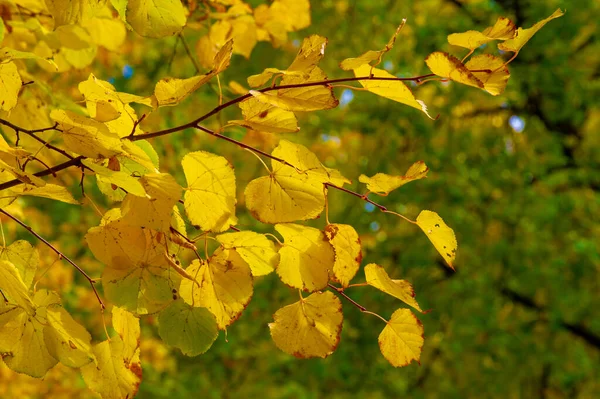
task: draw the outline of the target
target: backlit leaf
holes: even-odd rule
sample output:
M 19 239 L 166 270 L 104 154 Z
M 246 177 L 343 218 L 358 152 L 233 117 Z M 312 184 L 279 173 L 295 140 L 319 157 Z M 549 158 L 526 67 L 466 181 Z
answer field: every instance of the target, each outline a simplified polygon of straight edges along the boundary
M 231 123 L 262 132 L 279 133 L 291 133 L 299 131 L 297 120 L 293 112 L 284 110 L 269 104 L 263 103 L 255 98 L 249 98 L 243 101 L 239 105 L 242 111 L 244 117 L 243 121 L 238 120 L 228 121 Z
M 17 269 L 12 263 L 6 260 L 0 260 L 0 289 L 5 298 L 7 298 L 11 304 L 12 303 L 18 306 L 28 313 L 33 314 L 34 312 L 34 306 L 28 294 L 28 289 Z
M 281 308 L 274 315 L 274 322 L 269 324 L 272 338 L 279 349 L 298 358 L 305 358 L 318 357 L 325 358 L 335 351 L 340 340 L 343 318 L 341 301 L 332 293 L 327 291 L 314 293 L 293 304 Z
M 39 264 L 39 255 L 38 250 L 31 245 L 28 241 L 22 240 L 18 240 L 6 247 L 0 247 L 0 260 L 5 260 L 11 263 L 17 269 L 22 280 L 26 288 L 29 289 L 32 283 Z
M 83 378 L 89 388 L 101 395 L 103 399 L 114 399 L 133 398 L 137 392 L 141 381 L 142 372 L 139 355 L 129 361 L 125 357 L 124 348 L 124 344 L 120 337 L 116 336 L 109 341 L 103 341 L 93 346 L 93 352 L 97 360 L 81 368 Z
M 484 54 L 475 56 L 469 59 L 465 65 L 469 70 L 476 71 L 474 70 L 481 71 L 485 70 L 485 72 L 472 72 L 474 76 L 478 78 L 484 85 L 484 90 L 493 95 L 499 95 L 503 93 L 510 77 L 509 71 L 502 59 L 489 54 Z
M 142 36 L 157 38 L 174 35 L 180 32 L 186 24 L 186 12 L 180 0 L 128 0 L 126 8 L 126 20 L 136 32 Z
M 225 249 L 233 250 L 238 253 L 243 260 L 249 265 L 253 276 L 259 276 L 271 273 L 275 268 L 279 262 L 279 255 L 275 249 L 275 244 L 264 235 L 249 231 L 240 231 L 242 232 L 225 233 L 216 237 L 217 239 Z
M 463 47 L 472 50 L 476 49 L 484 44 L 494 40 L 506 40 L 514 37 L 516 28 L 515 24 L 507 18 L 503 17 L 499 17 L 493 26 L 487 28 L 481 32 L 473 30 L 461 33 L 456 33 L 448 35 L 448 42 L 452 45 Z
M 284 283 L 292 287 L 309 291 L 314 291 L 325 288 L 329 280 L 329 274 L 334 264 L 334 250 L 322 231 L 311 227 L 295 224 L 279 224 L 274 227 L 284 237 L 284 245 L 279 249 L 280 261 L 276 271 Z
M 416 220 L 417 225 L 421 228 L 438 251 L 442 256 L 450 268 L 454 269 L 453 263 L 456 257 L 457 241 L 454 232 L 443 220 L 437 213 L 426 210 L 421 211 Z
M 345 224 L 330 224 L 325 227 L 325 235 L 334 250 L 335 260 L 332 270 L 334 279 L 340 283 L 343 287 L 347 287 L 350 281 L 356 274 L 360 266 L 362 260 L 361 243 L 358 234 L 352 226 Z
M 180 290 L 181 297 L 189 304 L 193 306 L 207 308 L 216 318 L 219 329 L 224 329 L 235 321 L 241 314 L 251 299 L 253 292 L 253 284 L 251 272 L 249 266 L 234 250 L 217 250 L 208 262 L 195 260 L 186 270 L 201 285 L 186 279 L 182 280 Z
M 159 330 L 159 334 L 165 343 L 180 349 L 183 354 L 189 356 L 196 356 L 206 352 L 212 345 L 218 335 L 218 329 L 215 317 L 209 310 L 203 307 L 194 307 L 181 300 L 176 300 L 171 305 L 160 312 L 158 316 Z
M 40 187 L 29 184 L 23 184 L 19 186 L 11 188 L 10 190 L 14 195 L 21 196 L 32 196 L 51 199 L 70 204 L 78 205 L 80 204 L 71 194 L 66 187 L 55 184 L 47 183 Z
M 16 106 L 19 92 L 22 82 L 16 64 L 11 61 L 4 63 L 0 63 L 0 87 L 3 87 L 0 91 L 0 110 L 9 111 Z
M 245 191 L 246 205 L 255 218 L 265 223 L 280 223 L 311 219 L 318 217 L 324 209 L 325 201 L 323 189 L 323 183 L 327 182 L 340 186 L 350 182 L 336 170 L 330 169 L 323 166 L 315 155 L 305 147 L 282 139 L 279 144 L 272 153 L 273 156 L 283 159 L 295 166 L 298 170 L 272 159 L 272 172 L 269 176 L 261 177 L 250 182 L 247 186 Z
M 553 19 L 558 18 L 564 15 L 564 13 L 561 9 L 557 9 L 552 15 L 545 19 L 536 23 L 530 28 L 525 29 L 520 27 L 518 28 L 514 38 L 507 40 L 502 43 L 498 44 L 498 49 L 504 51 L 519 52 L 522 47 L 547 23 Z
M 408 365 L 415 359 L 420 365 L 420 358 L 422 347 L 424 342 L 423 335 L 423 327 L 421 323 L 409 309 L 398 309 L 394 313 L 388 323 L 379 336 L 378 341 L 381 352 L 386 359 L 395 367 L 402 367 Z
M 435 75 L 458 82 L 463 84 L 480 88 L 484 88 L 483 83 L 471 72 L 465 66 L 462 62 L 452 55 L 442 52 L 433 52 L 425 60 L 426 64 Z
M 45 0 L 46 5 L 55 22 L 55 28 L 64 25 L 75 24 L 93 17 L 104 7 L 106 0 Z
M 184 195 L 184 206 L 189 219 L 194 225 L 198 225 L 204 231 L 222 232 L 228 229 L 232 225 L 238 224 L 235 214 L 236 196 L 235 174 L 232 165 L 223 157 L 203 151 L 188 153 L 182 160 L 182 165 L 188 185 Z
M 429 170 L 429 169 L 423 161 L 418 161 L 409 168 L 405 175 L 401 176 L 396 176 L 379 173 L 371 177 L 364 175 L 359 175 L 359 181 L 366 184 L 369 191 L 379 195 L 386 196 L 392 191 L 412 181 L 425 178 Z
M 139 356 L 140 339 L 140 322 L 138 318 L 131 313 L 117 306 L 113 306 L 112 313 L 112 321 L 113 327 L 123 341 L 123 356 L 126 361 L 130 361 L 135 358 L 136 355 Z
M 368 284 L 386 293 L 399 299 L 405 303 L 411 306 L 420 312 L 422 311 L 414 297 L 415 295 L 414 290 L 411 284 L 404 280 L 392 280 L 388 275 L 384 268 L 376 264 L 371 263 L 364 267 L 367 285 Z
M 288 69 L 288 71 L 296 71 L 309 72 L 318 64 L 325 54 L 325 49 L 327 45 L 327 38 L 317 35 L 312 35 L 304 39 L 299 51 L 296 57 Z
M 96 174 L 98 181 L 107 184 L 111 184 L 121 188 L 131 194 L 142 197 L 146 197 L 146 192 L 143 186 L 139 181 L 139 180 L 124 172 L 111 170 L 101 165 L 94 163 L 86 159 L 82 161 L 85 166 L 93 170 Z
M 62 306 L 56 304 L 47 308 L 46 317 L 48 324 L 45 328 L 44 333 L 44 339 L 50 354 L 68 367 L 78 368 L 92 361 L 93 357 L 91 350 L 91 337 L 85 328 L 75 321 L 72 317 Z
M 360 80 L 359 83 L 369 91 L 380 96 L 402 103 L 417 109 L 425 113 L 429 118 L 434 119 L 428 112 L 428 108 L 423 101 L 417 100 L 412 92 L 402 81 L 394 80 Z M 374 68 L 365 64 L 353 70 L 356 77 L 368 76 L 372 75 L 378 77 L 394 79 L 396 77 L 384 70 Z

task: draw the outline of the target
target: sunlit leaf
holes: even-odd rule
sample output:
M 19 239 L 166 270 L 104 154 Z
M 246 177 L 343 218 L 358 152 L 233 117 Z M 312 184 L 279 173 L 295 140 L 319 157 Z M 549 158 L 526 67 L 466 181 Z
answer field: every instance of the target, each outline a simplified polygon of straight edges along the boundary
M 442 52 L 433 52 L 425 60 L 426 64 L 435 75 L 458 82 L 463 84 L 480 88 L 484 88 L 483 83 L 471 72 L 465 66 L 462 62 L 452 55 Z
M 217 239 L 225 249 L 233 250 L 238 253 L 243 260 L 249 265 L 253 276 L 259 276 L 271 273 L 275 268 L 279 262 L 279 255 L 275 249 L 274 243 L 264 235 L 249 231 L 243 231 L 239 232 L 229 233 L 222 234 L 216 237 Z
M 19 92 L 22 82 L 16 64 L 12 62 L 0 63 L 0 86 L 3 88 L 0 91 L 0 110 L 9 111 L 16 106 Z
M 215 317 L 209 310 L 203 307 L 194 307 L 181 300 L 176 300 L 171 305 L 160 312 L 158 316 L 159 329 L 159 333 L 164 342 L 172 346 L 179 348 L 184 355 L 191 356 L 196 356 L 206 352 L 212 345 L 218 335 L 218 329 Z
M 453 263 L 456 257 L 457 241 L 454 232 L 443 220 L 437 213 L 427 210 L 423 210 L 418 216 L 416 220 L 417 225 L 421 228 L 438 251 L 442 256 L 450 268 L 454 269 Z
M 251 272 L 249 266 L 234 250 L 218 250 L 207 262 L 195 260 L 186 270 L 188 274 L 194 277 L 200 284 L 200 287 L 194 282 L 184 279 L 181 284 L 180 295 L 187 303 L 193 306 L 207 308 L 216 318 L 219 329 L 224 329 L 235 321 L 241 314 L 251 299 L 253 292 L 253 284 Z
M 17 305 L 29 314 L 34 314 L 34 305 L 28 295 L 28 290 L 17 268 L 10 262 L 6 260 L 0 260 L 0 289 L 4 297 L 8 299 L 10 303 Z
M 296 357 L 301 358 L 319 357 L 324 358 L 333 353 L 339 344 L 343 318 L 341 301 L 332 293 L 327 291 L 314 293 L 293 304 L 281 308 L 274 315 L 274 322 L 269 324 L 272 338 L 279 349 Z
M 284 245 L 279 249 L 280 261 L 276 271 L 284 283 L 292 287 L 310 291 L 314 291 L 325 288 L 329 280 L 329 274 L 334 264 L 334 250 L 322 231 L 311 227 L 294 224 L 279 224 L 274 227 L 284 237 Z
M 239 105 L 245 120 L 234 120 L 228 122 L 251 129 L 264 132 L 277 133 L 291 133 L 299 131 L 297 120 L 293 112 L 284 110 L 269 104 L 263 103 L 253 97 L 243 101 Z
M 50 354 L 64 364 L 69 367 L 77 368 L 89 363 L 94 359 L 91 349 L 91 337 L 85 328 L 75 321 L 69 313 L 61 306 L 57 304 L 47 308 L 46 317 L 48 325 L 44 328 L 44 339 Z
M 429 118 L 434 119 L 428 112 L 428 108 L 423 101 L 417 100 L 412 92 L 402 81 L 394 80 L 360 80 L 359 83 L 369 91 L 380 96 L 402 103 L 417 109 L 425 113 Z M 369 76 L 371 74 L 376 77 L 393 79 L 397 78 L 386 71 L 372 67 L 367 64 L 365 64 L 353 70 L 356 77 Z
M 140 322 L 138 318 L 130 312 L 116 306 L 113 306 L 112 313 L 112 321 L 113 327 L 123 341 L 123 356 L 126 361 L 130 361 L 135 358 L 136 354 L 139 356 L 140 339 Z
M 371 177 L 364 175 L 359 175 L 359 181 L 366 184 L 369 191 L 379 195 L 386 196 L 392 191 L 412 181 L 424 178 L 427 176 L 429 169 L 423 161 L 419 161 L 411 165 L 404 176 L 396 176 L 379 173 Z
M 402 367 L 408 365 L 415 359 L 420 365 L 420 358 L 422 347 L 424 342 L 423 335 L 423 327 L 421 323 L 409 309 L 397 309 L 379 336 L 378 341 L 381 352 L 388 361 L 395 367 Z
M 371 263 L 364 267 L 367 285 L 368 284 L 386 293 L 399 299 L 405 303 L 411 306 L 420 312 L 423 312 L 415 299 L 415 295 L 414 290 L 411 284 L 404 280 L 392 280 L 388 275 L 384 268 L 376 264 Z
M 347 287 L 350 281 L 356 274 L 360 266 L 362 260 L 361 243 L 358 234 L 352 226 L 345 224 L 330 224 L 325 227 L 324 233 L 334 250 L 335 260 L 332 270 L 334 279 L 340 283 L 343 287 Z
M 144 197 L 146 196 L 146 192 L 139 180 L 124 172 L 111 170 L 101 165 L 94 163 L 89 160 L 83 160 L 82 163 L 95 172 L 99 182 L 103 182 L 106 184 L 111 184 L 120 187 L 128 193 L 138 196 Z
M 478 78 L 484 85 L 484 90 L 493 95 L 499 95 L 503 93 L 510 77 L 509 71 L 502 59 L 489 54 L 484 54 L 470 58 L 465 65 L 470 71 L 483 71 L 481 72 L 472 72 L 474 76 Z
M 547 23 L 553 19 L 558 18 L 564 15 L 564 13 L 561 9 L 557 9 L 552 15 L 545 19 L 536 23 L 530 28 L 525 29 L 520 27 L 518 28 L 514 38 L 507 40 L 502 43 L 498 44 L 498 49 L 504 51 L 519 52 L 522 47 Z
M 155 0 L 151 1 L 145 0 L 128 0 L 126 8 L 126 20 L 136 32 L 142 36 L 157 38 L 174 35 L 180 32 L 186 24 L 186 12 L 180 0 Z
M 448 42 L 452 45 L 458 46 L 473 50 L 493 40 L 505 40 L 513 38 L 515 34 L 516 28 L 515 24 L 507 18 L 503 17 L 499 17 L 493 26 L 487 28 L 481 32 L 473 30 L 461 33 L 456 33 L 448 35 Z
M 18 240 L 5 247 L 0 245 L 0 260 L 5 260 L 11 263 L 17 269 L 22 280 L 26 288 L 30 288 L 39 264 L 39 255 L 38 250 L 31 245 L 28 241 L 22 240 Z
M 104 7 L 106 0 L 45 0 L 45 3 L 55 22 L 55 28 L 65 25 L 78 23 L 93 17 Z
M 203 151 L 188 153 L 182 160 L 182 165 L 188 185 L 184 195 L 184 204 L 186 213 L 193 224 L 199 226 L 204 231 L 223 232 L 233 225 L 237 224 L 237 219 L 235 215 L 236 195 L 235 175 L 231 164 L 223 157 Z

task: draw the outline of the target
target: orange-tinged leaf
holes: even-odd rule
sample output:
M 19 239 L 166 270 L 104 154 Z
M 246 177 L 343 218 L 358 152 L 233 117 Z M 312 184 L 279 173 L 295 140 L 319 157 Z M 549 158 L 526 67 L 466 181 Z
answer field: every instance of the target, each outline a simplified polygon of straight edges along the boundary
M 499 17 L 494 25 L 487 28 L 482 32 L 471 30 L 461 33 L 455 33 L 448 36 L 448 42 L 451 44 L 473 50 L 488 42 L 495 40 L 505 40 L 513 38 L 515 34 L 516 27 L 512 21 L 504 17 Z
M 253 292 L 253 281 L 249 266 L 235 251 L 218 249 L 208 262 L 204 261 L 194 260 L 186 270 L 201 285 L 186 279 L 181 281 L 180 294 L 184 301 L 193 306 L 207 308 L 216 318 L 219 329 L 224 329 L 237 320 L 251 299 Z
M 249 265 L 253 276 L 259 276 L 271 273 L 275 268 L 279 262 L 279 255 L 275 249 L 275 244 L 264 235 L 249 231 L 243 231 L 239 232 L 229 233 L 222 234 L 216 237 L 217 239 L 225 249 L 233 250 L 238 253 L 243 260 Z
M 394 313 L 388 323 L 379 336 L 378 341 L 381 352 L 386 359 L 395 367 L 402 367 L 408 365 L 415 359 L 420 365 L 420 358 L 422 347 L 424 342 L 423 333 L 423 327 L 421 323 L 409 309 L 398 309 Z
M 437 213 L 426 210 L 421 211 L 416 220 L 416 224 L 422 229 L 437 250 L 442 256 L 450 268 L 454 269 L 453 263 L 456 257 L 457 243 L 456 237 L 453 230 L 449 227 Z
M 423 101 L 417 100 L 412 92 L 402 81 L 392 80 L 360 80 L 359 83 L 369 91 L 380 96 L 402 103 L 417 109 L 425 113 L 429 118 L 434 119 L 428 112 L 428 108 Z M 396 77 L 381 69 L 374 68 L 367 64 L 365 64 L 353 70 L 356 77 L 369 76 L 372 74 L 376 77 L 395 79 Z
M 420 312 L 423 312 L 414 297 L 415 295 L 414 290 L 411 284 L 404 280 L 392 280 L 388 275 L 384 268 L 374 263 L 366 265 L 364 269 L 367 284 L 368 284 L 386 293 L 399 299 L 405 303 L 411 306 Z
M 465 65 L 469 70 L 476 71 L 485 70 L 485 72 L 472 72 L 474 76 L 478 78 L 484 85 L 484 90 L 493 95 L 499 95 L 503 93 L 510 77 L 509 71 L 502 59 L 489 54 L 484 54 L 475 56 L 469 59 Z
M 249 98 L 239 104 L 245 120 L 234 120 L 229 122 L 246 128 L 263 132 L 278 133 L 293 133 L 299 131 L 297 120 L 293 112 L 284 110 L 269 104 L 263 103 L 255 98 Z
M 350 58 L 343 60 L 340 64 L 340 68 L 344 70 L 353 70 L 362 66 L 362 65 L 369 64 L 374 61 L 380 62 L 384 54 L 391 50 L 395 43 L 398 34 L 405 24 L 407 19 L 403 19 L 401 23 L 396 30 L 393 35 L 390 39 L 385 47 L 381 50 L 376 51 L 370 50 L 355 58 Z
M 279 224 L 274 227 L 284 238 L 284 245 L 279 249 L 280 261 L 276 271 L 284 283 L 292 287 L 312 292 L 326 287 L 329 280 L 329 274 L 334 264 L 334 250 L 322 231 L 311 227 L 295 224 Z
M 194 225 L 198 225 L 204 231 L 222 232 L 228 229 L 232 225 L 238 224 L 235 214 L 236 196 L 236 184 L 234 171 L 232 165 L 223 157 L 203 151 L 188 153 L 183 159 L 182 164 L 188 185 L 184 197 L 184 206 L 189 219 Z
M 547 18 L 543 20 L 538 22 L 531 27 L 526 29 L 519 27 L 514 38 L 507 40 L 502 43 L 498 44 L 498 49 L 505 51 L 509 51 L 513 52 L 518 53 L 521 48 L 547 23 L 553 19 L 558 18 L 564 15 L 564 13 L 561 9 L 557 9 L 552 15 Z
M 424 60 L 430 69 L 435 75 L 464 84 L 480 88 L 484 87 L 483 83 L 471 72 L 467 69 L 463 63 L 455 57 L 449 54 L 442 52 L 433 52 Z
M 369 191 L 379 195 L 386 196 L 392 191 L 412 181 L 425 178 L 429 170 L 429 169 L 423 161 L 419 161 L 411 165 L 404 176 L 396 176 L 379 173 L 371 177 L 364 175 L 359 175 L 359 181 L 366 184 Z
M 352 226 L 344 224 L 330 224 L 325 227 L 324 233 L 334 250 L 335 258 L 332 270 L 334 279 L 340 283 L 343 287 L 347 287 L 350 281 L 356 274 L 360 266 L 362 260 L 361 243 L 358 234 Z
M 274 322 L 269 324 L 272 338 L 279 349 L 298 358 L 326 357 L 333 353 L 339 344 L 343 318 L 341 301 L 332 293 L 328 291 L 324 292 L 317 292 L 295 303 L 279 309 L 274 315 Z

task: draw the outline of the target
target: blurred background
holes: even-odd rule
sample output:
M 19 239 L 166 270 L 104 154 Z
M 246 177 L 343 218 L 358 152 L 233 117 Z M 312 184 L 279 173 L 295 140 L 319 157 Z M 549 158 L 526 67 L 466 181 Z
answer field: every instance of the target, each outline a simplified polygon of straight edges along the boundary
M 467 51 L 447 44 L 447 34 L 491 26 L 500 15 L 511 18 L 518 26 L 529 27 L 561 7 L 567 15 L 548 23 L 523 49 L 509 67 L 511 75 L 505 94 L 495 97 L 470 87 L 449 83 L 431 82 L 412 89 L 440 118 L 433 122 L 418 111 L 365 92 L 337 89 L 339 108 L 299 116 L 301 133 L 284 137 L 308 145 L 328 167 L 335 167 L 355 182 L 351 188 L 362 191 L 357 176 L 376 173 L 403 174 L 412 163 L 423 159 L 430 168 L 429 177 L 374 200 L 413 219 L 423 209 L 436 210 L 456 233 L 459 245 L 456 272 L 451 272 L 419 228 L 373 209 L 358 199 L 334 191 L 330 195 L 330 221 L 355 225 L 363 244 L 363 265 L 373 262 L 383 265 L 391 276 L 412 282 L 421 308 L 433 310 L 419 317 L 425 327 L 425 343 L 421 363 L 395 370 L 381 355 L 376 341 L 383 324 L 345 302 L 342 340 L 336 352 L 326 359 L 299 360 L 277 350 L 266 327 L 277 309 L 296 300 L 295 292 L 282 285 L 275 273 L 257 280 L 253 299 L 240 319 L 204 355 L 190 359 L 161 343 L 153 317 L 143 319 L 142 359 L 144 378 L 137 397 L 276 398 L 596 398 L 600 396 L 600 46 L 597 28 L 598 2 L 511 0 L 425 0 L 417 1 L 325 0 L 312 2 L 312 26 L 290 36 L 290 42 L 275 50 L 270 43 L 258 43 L 248 61 L 237 55 L 222 79 L 245 85 L 245 78 L 268 67 L 285 68 L 291 62 L 303 37 L 316 33 L 330 38 L 321 66 L 331 78 L 347 76 L 338 66 L 340 60 L 383 47 L 404 17 L 408 19 L 392 51 L 384 58 L 383 67 L 396 76 L 413 76 L 429 73 L 423 59 L 433 51 L 447 51 L 461 59 Z M 120 56 L 107 55 L 92 69 L 99 78 L 111 79 L 120 91 L 149 95 L 155 81 L 165 76 L 189 77 L 195 72 L 181 45 L 174 50 L 175 39 L 135 41 L 131 32 L 130 40 Z M 97 276 L 101 270 L 81 238 L 100 219 L 88 205 L 86 213 L 68 204 L 30 201 L 27 219 L 37 218 L 40 230 Z M 180 154 L 199 149 L 220 153 L 234 163 L 239 186 L 264 173 L 261 166 L 251 155 L 192 132 L 153 141 L 163 160 L 160 169 L 181 175 Z M 42 382 L 15 374 L 0 366 L 0 397 L 90 397 L 77 372 L 58 366 Z M 103 333 L 91 292 L 65 264 L 52 267 L 44 285 L 61 291 L 66 302 L 98 337 Z M 148 117 L 146 131 L 183 123 L 215 106 L 215 90 L 207 89 L 181 106 Z M 395 299 L 366 286 L 348 290 L 349 296 L 387 318 L 400 306 Z M 278 137 L 232 129 L 230 135 L 267 150 L 273 148 Z M 273 227 L 257 224 L 244 209 L 242 192 L 239 188 L 240 228 L 268 232 Z M 53 84 L 87 79 L 90 69 L 62 77 Z M 99 193 L 91 191 L 101 210 L 110 209 L 111 203 Z M 203 32 L 185 32 L 191 46 Z M 225 111 L 222 121 L 237 118 L 237 109 Z M 39 248 L 48 263 L 54 260 L 45 248 Z M 27 238 L 13 226 L 7 234 Z M 78 175 L 73 174 L 73 192 L 77 191 Z M 496 51 L 494 42 L 480 51 Z M 323 228 L 324 219 L 309 224 Z M 365 279 L 360 271 L 355 281 Z

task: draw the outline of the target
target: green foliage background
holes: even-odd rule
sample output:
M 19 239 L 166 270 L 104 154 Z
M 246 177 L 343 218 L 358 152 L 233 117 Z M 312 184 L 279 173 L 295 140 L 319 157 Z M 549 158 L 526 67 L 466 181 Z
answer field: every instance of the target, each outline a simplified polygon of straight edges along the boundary
M 530 41 L 510 67 L 511 77 L 505 94 L 497 97 L 457 84 L 429 83 L 414 89 L 440 119 L 432 122 L 417 111 L 367 93 L 355 92 L 353 100 L 335 110 L 312 113 L 299 118 L 301 132 L 291 138 L 311 147 L 328 166 L 338 168 L 358 186 L 357 175 L 380 172 L 400 174 L 416 160 L 424 160 L 431 169 L 429 178 L 406 186 L 379 202 L 414 219 L 420 209 L 435 209 L 456 232 L 459 244 L 456 273 L 450 273 L 420 229 L 365 207 L 362 201 L 336 192 L 330 194 L 331 222 L 351 222 L 362 236 L 365 263 L 376 262 L 386 267 L 392 277 L 412 282 L 422 309 L 433 309 L 421 318 L 427 334 L 421 364 L 395 370 L 382 357 L 376 344 L 382 323 L 344 302 L 343 336 L 338 350 L 326 360 L 299 360 L 279 351 L 272 342 L 267 325 L 278 308 L 296 300 L 295 292 L 283 286 L 274 273 L 257 281 L 253 299 L 239 321 L 220 337 L 207 354 L 190 359 L 174 351 L 161 360 L 145 363 L 139 398 L 195 397 L 366 398 L 600 397 L 600 175 L 599 40 L 595 25 L 600 6 L 594 2 L 504 0 L 344 1 L 312 1 L 312 27 L 293 35 L 299 40 L 313 32 L 330 38 L 322 66 L 330 77 L 346 76 L 336 65 L 341 60 L 384 45 L 403 17 L 408 19 L 393 51 L 384 58 L 391 73 L 412 76 L 428 73 L 423 59 L 434 50 L 448 51 L 460 57 L 465 51 L 447 45 L 447 34 L 485 27 L 504 15 L 526 28 L 561 7 L 568 10 L 564 17 L 551 22 Z M 172 56 L 174 38 L 133 44 L 126 62 L 136 71 L 131 79 L 121 77 L 122 63 L 106 63 L 102 79 L 114 77 L 117 89 L 140 94 L 151 91 L 152 82 L 165 76 L 190 77 L 194 70 L 180 46 L 169 71 L 167 61 Z M 260 164 L 249 154 L 189 131 L 156 141 L 163 156 L 172 155 L 161 168 L 175 170 L 184 152 L 201 149 L 221 154 L 234 162 L 238 181 L 245 182 L 264 173 Z M 43 202 L 48 220 L 58 228 L 47 232 L 68 253 L 92 266 L 91 253 L 80 243 L 87 226 L 97 224 L 97 216 L 66 204 Z M 296 51 L 293 45 L 274 50 L 270 44 L 259 43 L 248 62 L 237 55 L 223 79 L 244 83 L 246 77 L 268 67 L 286 67 Z M 215 106 L 215 92 L 206 89 L 180 107 L 149 117 L 150 123 L 174 127 Z M 399 305 L 394 299 L 367 288 L 354 288 L 350 295 L 369 309 L 388 317 Z M 63 289 L 73 308 L 84 308 L 75 288 Z M 242 213 L 239 225 L 261 231 L 270 231 Z M 144 323 L 144 338 L 158 335 L 152 323 Z M 521 133 L 510 126 L 511 116 L 525 123 Z M 98 192 L 94 195 L 100 206 L 110 207 Z M 232 136 L 242 139 L 246 131 L 238 130 Z

